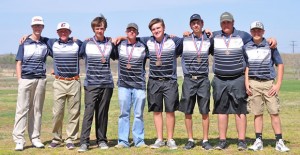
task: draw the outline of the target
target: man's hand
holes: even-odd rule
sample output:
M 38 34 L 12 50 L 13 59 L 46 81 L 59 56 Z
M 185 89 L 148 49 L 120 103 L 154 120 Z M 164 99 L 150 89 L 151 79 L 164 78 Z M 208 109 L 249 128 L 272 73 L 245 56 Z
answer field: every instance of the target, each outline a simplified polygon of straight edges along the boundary
M 128 38 L 124 36 L 120 36 L 118 37 L 114 39 L 113 38 L 113 43 L 116 45 L 120 43 L 122 40 L 126 40 Z
M 275 85 L 273 85 L 271 89 L 268 91 L 268 95 L 271 96 L 273 96 L 278 95 L 280 88 L 279 86 Z
M 245 82 L 246 92 L 248 95 L 248 96 L 252 96 L 253 95 L 252 92 L 251 88 L 248 82 Z
M 186 30 L 183 34 L 183 37 L 187 37 L 191 35 L 191 32 L 187 31 Z
M 29 38 L 29 35 L 23 35 L 19 41 L 19 44 L 25 43 L 23 42 L 25 41 L 28 36 Z
M 270 45 L 270 48 L 273 49 L 275 49 L 277 46 L 277 40 L 274 38 L 271 38 L 267 39 L 267 40 Z
M 210 39 L 213 35 L 212 31 L 210 29 L 206 29 L 204 30 L 207 35 L 207 37 L 208 35 Z

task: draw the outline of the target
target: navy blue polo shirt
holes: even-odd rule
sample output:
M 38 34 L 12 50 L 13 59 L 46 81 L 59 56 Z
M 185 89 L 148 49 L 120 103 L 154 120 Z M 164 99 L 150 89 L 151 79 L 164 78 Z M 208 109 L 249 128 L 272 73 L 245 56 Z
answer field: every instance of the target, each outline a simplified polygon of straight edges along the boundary
M 21 79 L 34 79 L 45 78 L 46 76 L 46 66 L 45 61 L 46 63 L 46 58 L 48 55 L 48 48 L 44 38 L 42 36 L 39 41 L 35 41 L 28 37 L 19 47 L 16 57 L 16 61 L 21 61 L 22 63 Z
M 165 34 L 164 36 L 166 41 L 162 44 L 163 43 L 156 43 L 155 39 L 153 36 L 149 37 L 144 37 L 140 38 L 142 43 L 146 44 L 148 48 L 149 52 L 149 56 L 148 56 L 150 60 L 149 69 L 149 77 L 156 78 L 166 78 L 177 79 L 177 57 L 181 55 L 182 51 L 182 43 L 183 39 L 181 38 L 175 37 L 171 38 L 169 35 Z M 161 55 L 161 59 L 162 65 L 157 67 L 156 63 L 157 59 L 156 51 L 157 53 L 156 46 L 160 47 L 159 46 L 159 44 L 161 44 L 162 48 Z
M 85 60 L 86 77 L 84 82 L 84 86 L 98 86 L 101 88 L 114 88 L 114 85 L 110 67 L 110 58 L 114 60 L 115 60 L 116 55 L 114 51 L 115 46 L 112 43 L 106 36 L 103 41 L 96 40 L 96 44 L 93 40 L 93 37 L 88 40 L 84 41 L 81 47 L 79 55 L 83 55 L 82 56 Z M 103 53 L 105 59 L 105 63 L 102 63 L 102 55 Z M 100 52 L 99 47 L 96 45 L 98 44 L 103 52 L 104 53 Z
M 79 75 L 80 71 L 79 66 L 79 53 L 80 47 L 83 43 L 79 40 L 75 41 L 74 43 L 73 38 L 69 38 L 67 42 L 63 42 L 59 39 L 50 39 L 48 42 L 50 49 L 50 56 L 53 57 L 54 73 L 56 76 L 65 77 L 73 77 Z
M 128 44 L 128 40 L 123 40 L 118 46 L 117 50 L 118 50 L 117 54 L 119 62 L 118 63 L 118 86 L 121 87 L 130 88 L 141 89 L 145 90 L 146 88 L 145 75 L 145 64 L 147 59 L 147 55 L 148 51 L 145 45 L 138 41 L 134 44 Z M 130 64 L 130 68 L 128 69 L 126 64 Z
M 183 43 L 183 49 L 181 62 L 184 75 L 203 76 L 208 76 L 209 70 L 209 62 L 208 57 L 210 53 L 209 51 L 210 45 L 211 45 L 210 40 L 206 34 L 207 33 L 202 33 L 203 37 L 203 41 L 201 36 L 200 38 L 199 38 L 193 34 L 189 36 L 184 38 Z M 198 57 L 200 57 L 200 62 L 198 62 Z M 200 50 L 199 52 L 198 54 L 198 50 Z
M 270 49 L 269 44 L 266 40 L 265 37 L 262 42 L 258 45 L 253 42 L 253 40 L 252 40 L 246 44 L 243 48 L 245 53 L 245 57 L 247 65 L 248 68 L 249 66 L 249 72 L 248 76 L 251 78 L 257 78 L 261 79 L 270 80 L 275 79 L 276 75 L 276 71 L 275 70 L 274 65 L 283 64 L 283 62 L 277 48 L 273 49 Z
M 243 31 L 237 30 L 234 28 L 233 32 L 231 36 L 226 36 L 224 32 L 222 31 L 217 31 L 213 32 L 213 38 L 212 38 L 214 59 L 213 64 L 213 71 L 217 76 L 228 77 L 243 75 L 246 65 L 243 54 L 243 50 L 242 49 L 243 45 L 250 41 L 252 37 L 249 33 Z

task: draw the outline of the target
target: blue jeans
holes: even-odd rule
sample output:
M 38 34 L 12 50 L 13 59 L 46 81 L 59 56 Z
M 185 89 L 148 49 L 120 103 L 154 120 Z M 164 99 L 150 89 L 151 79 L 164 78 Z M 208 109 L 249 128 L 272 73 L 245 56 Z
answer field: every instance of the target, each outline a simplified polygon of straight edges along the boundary
M 118 144 L 124 145 L 125 147 L 129 147 L 129 144 L 130 145 L 128 141 L 130 132 L 130 115 L 131 107 L 133 107 L 134 114 L 134 118 L 132 127 L 133 141 L 135 146 L 138 146 L 144 144 L 144 124 L 143 115 L 145 103 L 145 90 L 139 89 L 120 87 L 118 89 L 118 96 L 120 108 L 120 113 L 118 123 Z

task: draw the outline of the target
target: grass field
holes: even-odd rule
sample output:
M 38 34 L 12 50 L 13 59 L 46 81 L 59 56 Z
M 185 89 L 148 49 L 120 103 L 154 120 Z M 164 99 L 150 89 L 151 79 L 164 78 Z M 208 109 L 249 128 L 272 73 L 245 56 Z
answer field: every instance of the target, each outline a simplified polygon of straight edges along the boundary
M 210 151 L 201 150 L 200 143 L 202 135 L 201 118 L 196 109 L 194 116 L 194 136 L 197 142 L 197 147 L 192 150 L 187 151 L 182 148 L 187 140 L 187 136 L 184 124 L 184 116 L 181 112 L 176 112 L 176 124 L 174 136 L 175 141 L 179 146 L 179 150 L 169 150 L 166 146 L 160 149 L 140 148 L 131 147 L 130 149 L 116 149 L 112 147 L 117 144 L 117 123 L 119 112 L 119 108 L 117 98 L 117 89 L 115 89 L 111 102 L 109 114 L 108 136 L 110 149 L 106 150 L 101 150 L 95 147 L 95 133 L 93 127 L 91 134 L 91 148 L 86 154 L 164 154 L 248 154 L 282 154 L 275 151 L 274 135 L 270 123 L 270 119 L 266 113 L 264 118 L 265 120 L 263 136 L 264 142 L 264 150 L 259 152 L 243 151 L 241 152 L 237 151 L 236 144 L 236 139 L 237 135 L 233 116 L 231 116 L 229 122 L 228 135 L 229 145 L 228 149 L 221 151 L 214 150 Z M 77 148 L 74 150 L 67 150 L 63 144 L 62 147 L 54 149 L 48 148 L 48 146 L 52 138 L 51 130 L 52 120 L 52 84 L 53 78 L 49 76 L 48 79 L 46 97 L 44 106 L 41 138 L 46 147 L 45 149 L 37 149 L 32 147 L 28 137 L 27 130 L 25 135 L 26 143 L 25 151 L 19 152 L 14 151 L 15 144 L 12 139 L 12 133 L 14 121 L 15 108 L 17 92 L 17 80 L 14 78 L 4 77 L 6 78 L 0 78 L 0 132 L 0 154 L 77 154 Z M 300 126 L 300 94 L 300 80 L 288 80 L 283 82 L 280 93 L 281 105 L 281 113 L 280 113 L 283 129 L 283 136 L 287 145 L 292 150 L 288 154 L 300 154 L 300 134 L 299 130 Z M 144 117 L 145 121 L 145 140 L 146 144 L 152 144 L 156 138 L 155 129 L 152 117 L 152 113 L 147 112 L 148 110 L 146 105 Z M 218 136 L 216 115 L 210 115 L 211 120 L 210 129 L 210 142 L 214 145 L 216 145 L 218 141 Z M 253 115 L 248 115 L 247 141 L 249 146 L 254 140 L 253 123 Z M 84 104 L 82 101 L 81 120 L 83 116 Z M 182 79 L 178 79 L 179 86 L 179 90 L 181 89 Z M 75 145 L 79 147 L 79 140 L 77 140 Z M 67 117 L 67 113 L 65 113 L 65 120 Z M 63 130 L 65 137 L 65 126 Z

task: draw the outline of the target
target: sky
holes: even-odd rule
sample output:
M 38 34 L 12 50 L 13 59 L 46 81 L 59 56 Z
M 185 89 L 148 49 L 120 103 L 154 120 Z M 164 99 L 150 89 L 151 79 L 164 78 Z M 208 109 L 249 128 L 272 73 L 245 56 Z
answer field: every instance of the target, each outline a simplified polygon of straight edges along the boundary
M 164 19 L 166 26 L 166 33 L 175 35 L 181 37 L 184 31 L 191 31 L 189 25 L 189 19 L 191 15 L 195 13 L 200 14 L 204 22 L 204 27 L 213 31 L 220 30 L 220 15 L 225 11 L 229 12 L 234 16 L 236 29 L 249 32 L 251 22 L 258 20 L 264 24 L 265 28 L 265 38 L 273 37 L 277 39 L 278 43 L 278 50 L 282 53 L 293 53 L 293 48 L 292 44 L 294 43 L 294 53 L 300 53 L 300 8 L 300 1 L 296 0 L 287 0 L 283 1 L 275 0 L 271 1 L 267 0 L 105 0 L 89 0 L 85 1 L 81 0 L 28 0 L 24 1 L 18 0 L 2 0 L 0 3 L 0 17 L 1 21 L 0 28 L 0 54 L 17 53 L 20 38 L 24 35 L 32 34 L 32 30 L 30 26 L 31 18 L 38 15 L 44 18 L 45 27 L 41 36 L 52 38 L 58 38 L 56 31 L 57 24 L 60 22 L 68 22 L 71 26 L 72 32 L 71 36 L 84 40 L 94 35 L 90 25 L 91 21 L 102 13 L 107 18 L 108 26 L 104 35 L 110 37 L 124 36 L 126 27 L 128 23 L 133 22 L 137 23 L 139 27 L 139 36 L 152 36 L 148 26 L 150 20 L 157 17 Z

